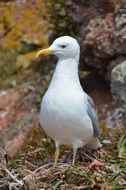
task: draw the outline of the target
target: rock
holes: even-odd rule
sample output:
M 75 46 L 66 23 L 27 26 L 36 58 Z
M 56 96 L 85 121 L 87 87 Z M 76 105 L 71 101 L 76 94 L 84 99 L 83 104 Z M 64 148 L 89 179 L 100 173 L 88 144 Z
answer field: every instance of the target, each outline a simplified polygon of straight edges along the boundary
M 21 67 L 25 69 L 29 68 L 35 60 L 35 58 L 36 52 L 31 52 L 29 53 L 17 56 L 16 61 L 16 65 L 19 69 Z
M 125 109 L 124 109 L 120 107 L 117 108 L 112 111 L 109 111 L 107 117 L 106 122 L 106 126 L 109 128 L 115 128 L 113 127 L 120 128 L 126 126 L 126 118 Z
M 67 13 L 72 23 L 78 27 L 78 40 L 81 46 L 81 68 L 84 70 L 91 70 L 95 69 L 105 78 L 111 83 L 111 91 L 113 95 L 120 104 L 126 113 L 126 62 L 122 62 L 126 59 L 126 1 L 124 0 L 93 0 L 85 1 L 87 0 L 82 0 L 78 2 L 77 0 L 67 0 Z
M 30 93 L 31 90 L 28 90 L 28 92 L 25 92 L 25 88 L 21 87 L 19 88 L 11 90 L 9 90 L 5 92 L 4 91 L 0 93 L 0 146 L 6 151 L 9 158 L 11 158 L 16 155 L 22 151 L 26 145 L 30 137 L 32 136 L 35 129 L 38 125 L 38 116 L 37 109 L 35 106 L 35 100 L 34 96 L 35 96 L 33 92 Z
M 111 75 L 111 90 L 114 97 L 125 110 L 126 110 L 126 61 L 123 61 L 123 62 L 119 64 L 115 67 L 113 69 Z
M 14 118 L 18 116 L 18 112 L 16 106 L 20 100 L 21 98 L 21 93 L 20 93 L 17 91 L 13 91 L 9 90 L 11 91 L 6 91 L 0 92 L 0 132 L 4 129 L 2 128 L 6 128 L 7 124 L 8 125 L 12 122 Z
M 48 44 L 46 32 L 47 30 L 47 23 L 45 19 L 45 13 L 43 13 L 45 9 L 45 3 L 42 1 L 30 1 L 20 1 L 20 3 L 15 1 L 5 2 L 0 1 L 0 6 L 0 44 L 1 48 L 11 51 L 22 52 L 27 53 L 24 51 L 27 51 L 26 44 L 29 50 L 34 49 L 36 50 L 38 46 L 45 46 Z
M 126 10 L 125 1 L 121 0 L 108 0 L 106 3 L 106 0 L 101 1 L 97 0 L 91 1 L 81 0 L 79 4 L 78 1 L 74 0 L 67 0 L 67 11 L 68 15 L 70 18 L 72 23 L 76 24 L 76 25 L 79 29 L 80 33 L 78 33 L 78 39 L 80 43 L 82 52 L 81 61 L 81 62 L 83 69 L 87 69 L 89 70 L 93 68 L 99 69 L 99 73 L 100 72 L 106 76 L 108 76 L 107 74 L 108 68 L 112 60 L 114 60 L 121 56 L 122 56 L 123 58 L 126 53 Z

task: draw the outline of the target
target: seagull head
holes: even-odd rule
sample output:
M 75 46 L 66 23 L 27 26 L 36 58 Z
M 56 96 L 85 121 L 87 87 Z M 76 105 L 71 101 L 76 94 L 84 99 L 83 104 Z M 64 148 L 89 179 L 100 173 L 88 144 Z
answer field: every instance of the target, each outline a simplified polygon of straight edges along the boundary
M 49 55 L 53 54 L 57 56 L 59 59 L 63 59 L 74 58 L 79 57 L 80 53 L 80 47 L 76 39 L 73 38 L 69 36 L 63 36 L 61 37 L 60 37 L 55 40 L 54 41 L 51 46 L 45 49 L 41 50 L 37 53 L 36 57 L 39 57 L 41 55 Z

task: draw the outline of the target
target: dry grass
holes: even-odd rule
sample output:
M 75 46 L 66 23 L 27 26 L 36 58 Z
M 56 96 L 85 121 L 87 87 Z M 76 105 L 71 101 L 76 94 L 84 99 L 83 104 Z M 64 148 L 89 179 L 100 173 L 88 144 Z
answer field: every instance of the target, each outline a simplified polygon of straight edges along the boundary
M 71 166 L 71 153 L 65 152 L 63 148 L 61 152 L 61 157 L 57 167 L 53 167 L 53 157 L 52 159 L 54 149 L 51 140 L 41 135 L 40 131 L 38 131 L 38 136 L 36 132 L 36 138 L 31 140 L 24 154 L 16 158 L 9 163 L 8 168 L 5 165 L 1 167 L 1 172 L 0 189 L 3 190 L 7 189 L 12 190 L 12 189 L 33 190 L 48 189 L 52 190 L 59 189 L 63 190 L 76 189 L 94 189 L 113 190 L 120 189 L 124 190 L 126 186 L 126 139 L 124 136 L 125 129 L 111 129 L 106 132 L 112 142 L 111 144 L 105 146 L 97 152 L 97 156 L 93 157 L 93 155 L 85 154 L 82 150 L 78 151 L 77 157 L 77 161 L 75 166 Z M 39 149 L 37 146 L 45 146 Z M 96 162 L 96 157 L 100 161 Z M 64 159 L 66 163 L 61 163 Z M 65 159 L 64 158 L 64 155 L 67 155 Z

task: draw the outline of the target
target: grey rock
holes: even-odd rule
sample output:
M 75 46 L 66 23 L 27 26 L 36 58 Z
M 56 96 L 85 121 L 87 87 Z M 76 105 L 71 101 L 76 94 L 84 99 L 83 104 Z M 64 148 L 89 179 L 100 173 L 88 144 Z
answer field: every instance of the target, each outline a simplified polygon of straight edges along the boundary
M 111 76 L 111 91 L 116 101 L 120 103 L 119 104 L 125 109 L 126 112 L 126 61 L 123 61 L 123 62 L 119 64 L 112 69 Z
M 114 128 L 114 127 L 118 128 L 122 127 L 126 127 L 126 116 L 125 109 L 124 109 L 120 107 L 117 108 L 112 111 L 109 111 L 107 115 L 106 124 L 107 127 L 110 128 Z

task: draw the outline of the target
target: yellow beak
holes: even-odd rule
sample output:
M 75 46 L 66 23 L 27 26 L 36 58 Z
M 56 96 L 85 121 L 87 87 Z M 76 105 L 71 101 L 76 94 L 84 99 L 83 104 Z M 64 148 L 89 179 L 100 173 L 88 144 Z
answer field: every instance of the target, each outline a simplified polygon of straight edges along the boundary
M 37 58 L 41 55 L 50 55 L 54 54 L 54 51 L 52 49 L 48 48 L 41 50 L 36 54 L 36 58 Z

